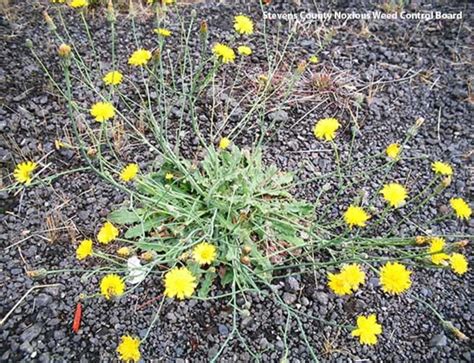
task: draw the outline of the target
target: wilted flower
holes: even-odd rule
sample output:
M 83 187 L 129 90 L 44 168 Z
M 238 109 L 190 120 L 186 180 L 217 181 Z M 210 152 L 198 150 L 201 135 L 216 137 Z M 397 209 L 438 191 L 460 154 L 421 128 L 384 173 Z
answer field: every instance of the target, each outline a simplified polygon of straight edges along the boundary
M 194 247 L 193 252 L 193 257 L 196 262 L 201 265 L 205 265 L 210 264 L 215 260 L 216 256 L 216 247 L 213 245 L 207 242 L 202 242 L 200 243 Z
M 131 253 L 129 248 L 127 247 L 123 247 L 119 248 L 116 252 L 119 256 L 124 257 L 128 257 L 130 254 Z
M 428 237 L 424 236 L 416 236 L 415 239 L 415 243 L 419 245 L 422 245 L 428 243 L 430 239 Z
M 453 253 L 450 257 L 450 265 L 453 271 L 458 274 L 462 275 L 467 272 L 468 268 L 468 262 L 465 256 L 461 254 L 457 253 Z
M 380 193 L 382 194 L 384 199 L 393 207 L 397 208 L 403 205 L 408 196 L 406 188 L 400 184 L 396 183 L 389 183 L 384 186 Z
M 370 217 L 364 210 L 363 208 L 356 206 L 350 205 L 346 212 L 344 214 L 344 219 L 345 221 L 349 226 L 351 229 L 353 226 L 364 227 L 365 227 L 367 221 Z
M 124 168 L 123 168 L 120 174 L 120 179 L 125 182 L 129 182 L 135 178 L 139 170 L 139 168 L 138 164 L 134 163 L 130 163 Z
M 123 76 L 121 72 L 117 71 L 114 70 L 107 73 L 103 78 L 104 83 L 107 85 L 117 85 L 121 83 L 123 78 Z
M 218 44 L 215 44 L 212 50 L 215 56 L 223 62 L 221 63 L 226 63 L 233 62 L 235 59 L 235 54 L 232 48 L 228 47 L 229 46 L 220 43 L 216 43 Z
M 119 233 L 119 230 L 111 223 L 107 221 L 101 228 L 97 236 L 97 239 L 100 243 L 107 244 L 114 240 L 118 237 Z
M 377 335 L 382 334 L 382 326 L 376 322 L 376 314 L 372 314 L 366 317 L 364 316 L 359 316 L 357 319 L 357 329 L 352 330 L 352 336 L 358 336 L 361 344 L 373 345 L 377 343 Z
M 135 66 L 141 66 L 146 65 L 151 58 L 152 58 L 152 53 L 149 51 L 144 49 L 140 49 L 133 52 L 128 61 L 129 64 Z
M 224 150 L 225 149 L 229 147 L 231 143 L 230 139 L 226 137 L 224 137 L 220 139 L 219 144 L 219 148 Z
M 107 300 L 111 299 L 111 298 L 120 296 L 124 293 L 125 289 L 125 284 L 120 276 L 113 274 L 108 274 L 102 278 L 100 285 L 101 293 Z
M 16 166 L 13 174 L 15 179 L 18 183 L 21 183 L 27 185 L 31 184 L 33 171 L 37 168 L 37 163 L 31 161 L 27 161 L 17 164 Z
M 107 102 L 97 102 L 91 107 L 90 111 L 91 115 L 95 118 L 96 121 L 101 122 L 105 121 L 115 116 L 115 111 L 114 107 L 111 103 Z
M 336 137 L 336 132 L 340 126 L 340 124 L 337 119 L 333 118 L 325 118 L 318 121 L 314 127 L 314 134 L 316 138 L 327 141 L 331 141 Z
M 58 55 L 61 57 L 65 58 L 70 56 L 71 50 L 71 46 L 70 46 L 67 44 L 64 43 L 60 45 L 58 49 Z
M 171 31 L 169 29 L 163 28 L 158 28 L 154 29 L 154 32 L 159 35 L 163 37 L 169 37 L 171 35 Z
M 386 149 L 386 153 L 389 158 L 393 160 L 398 160 L 401 149 L 399 144 L 397 143 L 391 143 Z
M 472 211 L 469 205 L 466 201 L 461 198 L 453 198 L 449 201 L 451 206 L 455 212 L 456 216 L 461 219 L 465 219 L 465 220 L 469 219 L 472 213 Z
M 252 49 L 250 47 L 246 46 L 239 46 L 237 49 L 238 53 L 243 56 L 250 56 L 252 53 Z
M 117 351 L 121 360 L 128 362 L 132 361 L 137 362 L 140 360 L 141 356 L 139 348 L 140 346 L 140 339 L 136 338 L 127 335 L 121 337 L 121 341 L 117 348 Z
M 406 267 L 396 262 L 392 263 L 388 261 L 380 270 L 380 282 L 382 286 L 382 290 L 390 294 L 398 294 L 402 293 L 410 288 L 411 284 L 411 278 L 410 280 L 411 271 L 407 270 Z
M 185 267 L 180 268 L 176 267 L 167 272 L 164 278 L 164 282 L 165 288 L 164 295 L 171 298 L 175 297 L 179 299 L 187 298 L 192 296 L 197 285 L 196 279 L 189 270 Z
M 451 166 L 448 164 L 440 161 L 436 161 L 432 163 L 432 170 L 437 174 L 450 176 L 453 174 L 453 170 Z
M 84 239 L 79 245 L 76 250 L 76 256 L 78 260 L 80 260 L 84 259 L 92 254 L 93 250 L 93 244 L 92 240 L 88 239 Z
M 248 17 L 244 15 L 239 15 L 234 17 L 234 29 L 240 34 L 244 34 L 249 35 L 253 33 L 253 24 L 252 20 Z

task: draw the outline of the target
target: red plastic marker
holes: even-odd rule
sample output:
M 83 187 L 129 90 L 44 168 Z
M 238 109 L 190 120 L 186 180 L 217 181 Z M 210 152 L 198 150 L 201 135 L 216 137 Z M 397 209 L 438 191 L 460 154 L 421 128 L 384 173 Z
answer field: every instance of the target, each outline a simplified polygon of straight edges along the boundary
M 77 304 L 74 316 L 73 324 L 72 329 L 74 333 L 77 333 L 79 330 L 81 322 L 82 312 L 82 306 L 80 302 Z

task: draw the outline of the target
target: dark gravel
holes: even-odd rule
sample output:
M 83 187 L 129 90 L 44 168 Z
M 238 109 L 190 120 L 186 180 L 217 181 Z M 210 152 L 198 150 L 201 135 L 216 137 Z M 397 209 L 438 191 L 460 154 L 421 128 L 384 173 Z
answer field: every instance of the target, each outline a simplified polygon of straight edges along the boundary
M 451 162 L 456 171 L 455 180 L 442 196 L 411 217 L 412 223 L 402 225 L 397 232 L 401 235 L 415 235 L 427 230 L 434 234 L 474 234 L 474 220 L 462 224 L 453 220 L 433 225 L 429 223 L 446 209 L 449 198 L 460 195 L 471 201 L 474 189 L 472 174 L 473 141 L 472 110 L 472 4 L 457 3 L 447 6 L 420 5 L 417 9 L 464 13 L 464 19 L 423 22 L 404 20 L 367 22 L 369 33 L 365 32 L 361 21 L 331 21 L 330 25 L 335 31 L 329 44 L 320 54 L 321 64 L 309 67 L 308 72 L 316 73 L 322 70 L 342 75 L 335 89 L 338 100 L 320 94 L 304 102 L 303 96 L 309 94 L 308 82 L 298 85 L 300 101 L 269 114 L 268 120 L 286 124 L 266 145 L 265 159 L 285 170 L 294 170 L 304 180 L 334 168 L 332 154 L 324 151 L 329 147 L 315 140 L 312 131 L 314 120 L 334 115 L 345 122 L 338 139 L 342 157 L 347 157 L 352 134 L 356 133 L 352 156 L 354 160 L 384 149 L 390 142 L 400 141 L 417 117 L 424 117 L 425 123 L 406 151 L 419 159 L 401 161 L 392 172 L 393 179 L 403 181 L 415 192 L 431 180 L 430 160 L 438 158 Z M 0 360 L 6 362 L 29 361 L 110 361 L 116 359 L 115 349 L 120 335 L 127 333 L 143 336 L 158 305 L 160 293 L 159 281 L 148 280 L 132 293 L 114 303 L 94 298 L 85 302 L 82 326 L 78 334 L 72 332 L 71 325 L 76 303 L 80 293 L 94 294 L 100 276 L 82 279 L 79 275 L 67 272 L 34 280 L 25 271 L 93 267 L 94 260 L 79 264 L 74 257 L 75 245 L 70 241 L 92 235 L 105 217 L 125 197 L 89 173 L 79 172 L 61 178 L 48 185 L 28 189 L 17 195 L 0 191 L 0 219 L 0 244 L 3 249 L 0 259 L 0 317 L 4 317 L 31 287 L 44 284 L 59 285 L 33 290 L 0 329 Z M 305 336 L 320 359 L 326 361 L 364 360 L 377 361 L 472 361 L 474 352 L 468 342 L 461 342 L 444 330 L 435 316 L 413 297 L 430 301 L 440 313 L 472 338 L 474 309 L 470 289 L 471 271 L 461 278 L 447 270 L 419 269 L 414 274 L 413 288 L 400 298 L 381 294 L 376 276 L 369 270 L 367 285 L 351 297 L 338 298 L 327 290 L 324 270 L 304 277 L 296 276 L 274 280 L 273 286 L 283 301 L 299 311 Z M 41 16 L 47 2 L 12 1 L 12 7 L 1 18 L 2 48 L 0 130 L 0 178 L 8 185 L 8 175 L 15 163 L 25 158 L 39 159 L 46 154 L 51 173 L 81 166 L 81 158 L 71 150 L 54 151 L 54 139 L 63 137 L 68 125 L 65 109 L 25 46 L 25 40 L 30 38 L 52 72 L 60 79 L 55 52 L 57 44 L 51 41 Z M 192 301 L 166 301 L 158 324 L 142 349 L 144 359 L 166 361 L 207 361 L 215 355 L 232 331 L 232 310 L 224 300 L 206 302 Z M 312 357 L 296 319 L 287 315 L 287 310 L 270 298 L 250 294 L 240 301 L 239 329 L 248 346 L 234 338 L 221 354 L 224 361 L 311 361 Z M 200 19 L 207 19 L 217 39 L 231 39 L 231 15 L 242 12 L 260 18 L 258 7 L 240 2 L 218 5 L 214 2 L 194 6 Z M 334 320 L 340 324 L 354 324 L 355 315 L 376 312 L 384 330 L 377 347 L 361 347 L 345 329 L 323 325 L 310 317 Z M 325 35 L 320 23 L 301 28 L 298 37 L 289 45 L 294 55 L 301 58 L 317 51 L 316 35 Z M 336 217 L 361 190 L 372 192 L 378 188 L 377 179 L 369 179 L 348 191 L 329 214 Z M 121 54 L 129 54 L 132 36 L 125 19 L 120 17 Z M 313 182 L 294 191 L 300 197 L 314 202 L 323 185 Z M 104 42 L 108 31 L 100 16 L 95 16 L 92 30 L 97 41 Z M 361 12 L 375 8 L 363 2 L 343 2 L 337 10 Z M 302 10 L 289 2 L 272 1 L 271 12 L 284 12 Z M 263 66 L 258 50 L 249 64 L 251 74 L 258 74 Z M 355 86 L 365 97 L 361 107 L 356 106 L 349 92 Z M 196 154 L 195 140 L 190 139 L 182 146 L 186 155 Z M 128 156 L 146 167 L 149 152 Z M 251 130 L 235 141 L 240 145 L 249 145 Z M 323 205 L 335 190 L 334 183 L 321 200 Z M 83 46 L 86 42 L 78 28 L 73 34 Z M 398 216 L 372 233 L 383 233 Z M 359 173 L 372 165 L 360 164 L 354 168 Z M 358 128 L 351 121 L 350 109 L 356 116 Z M 145 18 L 143 28 L 149 30 L 153 26 Z M 58 229 L 50 234 L 51 220 Z M 73 24 L 79 20 L 68 15 L 68 20 Z M 88 100 L 89 94 L 83 93 L 80 100 Z M 212 294 L 223 292 L 215 285 Z M 312 110 L 321 99 L 324 105 Z M 318 3 L 319 11 L 327 8 Z M 470 245 L 465 252 L 471 256 Z

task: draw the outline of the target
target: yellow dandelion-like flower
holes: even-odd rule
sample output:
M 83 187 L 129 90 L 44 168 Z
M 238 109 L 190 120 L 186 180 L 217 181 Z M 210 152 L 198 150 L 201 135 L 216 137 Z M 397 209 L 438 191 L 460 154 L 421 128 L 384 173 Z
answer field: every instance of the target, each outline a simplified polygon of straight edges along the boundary
M 445 163 L 440 161 L 436 161 L 432 163 L 432 170 L 437 174 L 443 175 L 450 176 L 453 174 L 453 170 L 451 166 L 447 163 Z
M 246 46 L 239 46 L 237 49 L 238 53 L 243 56 L 250 56 L 252 53 L 252 49 L 250 47 Z
M 234 62 L 235 58 L 235 54 L 233 50 L 233 49 L 226 45 L 220 43 L 216 43 L 218 44 L 215 44 L 212 50 L 215 56 L 223 62 L 221 63 L 227 63 Z
M 135 66 L 141 66 L 146 65 L 151 58 L 152 58 L 152 53 L 149 51 L 144 49 L 140 49 L 133 52 L 128 61 L 129 64 Z
M 121 360 L 128 362 L 132 361 L 137 362 L 141 359 L 141 354 L 139 349 L 140 345 L 140 339 L 132 337 L 127 335 L 121 337 L 121 341 L 117 348 L 117 352 Z
M 122 278 L 115 274 L 108 274 L 101 279 L 100 286 L 101 294 L 108 300 L 114 297 L 119 297 L 124 293 L 125 289 L 125 284 Z
M 346 212 L 344 214 L 344 219 L 345 221 L 349 226 L 351 229 L 353 226 L 364 227 L 365 227 L 367 221 L 370 217 L 364 210 L 363 208 L 356 206 L 350 205 Z
M 377 343 L 377 335 L 382 334 L 382 326 L 376 322 L 376 314 L 372 314 L 366 317 L 364 316 L 359 316 L 357 319 L 357 328 L 352 331 L 351 335 L 359 338 L 361 344 L 373 345 Z
M 401 149 L 400 145 L 397 143 L 391 143 L 386 149 L 386 153 L 389 158 L 394 160 L 398 160 Z
M 174 175 L 173 174 L 168 172 L 168 173 L 165 174 L 165 180 L 170 181 L 174 179 Z
M 393 207 L 397 208 L 403 205 L 408 196 L 406 188 L 400 184 L 396 183 L 389 183 L 384 186 L 380 193 L 382 194 L 384 199 Z
M 319 63 L 319 58 L 315 55 L 313 55 L 308 58 L 310 59 L 308 59 L 310 63 L 315 64 Z
M 103 80 L 106 85 L 117 85 L 121 83 L 123 78 L 123 76 L 121 72 L 117 71 L 109 71 L 103 78 Z
M 467 272 L 468 268 L 468 262 L 465 256 L 461 254 L 457 253 L 453 253 L 450 257 L 450 265 L 453 271 L 458 274 L 462 275 Z
M 165 288 L 164 295 L 171 298 L 175 297 L 181 300 L 185 298 L 191 297 L 197 285 L 196 279 L 189 270 L 185 267 L 180 268 L 176 267 L 167 272 L 164 278 L 164 282 Z
M 407 270 L 405 266 L 400 264 L 396 262 L 395 263 L 387 262 L 380 270 L 380 282 L 382 286 L 382 290 L 390 294 L 398 294 L 402 293 L 410 288 L 411 284 L 411 271 Z
M 93 251 L 93 244 L 92 240 L 88 239 L 84 239 L 79 245 L 76 250 L 76 256 L 78 260 L 82 260 L 91 255 Z
M 315 125 L 314 128 L 314 134 L 316 138 L 327 141 L 331 141 L 335 138 L 337 129 L 341 126 L 337 119 L 333 118 L 327 118 L 319 120 Z
M 229 147 L 231 143 L 231 140 L 229 138 L 225 137 L 224 137 L 220 139 L 219 144 L 219 148 L 223 150 Z
M 244 15 L 239 15 L 234 17 L 234 29 L 240 34 L 244 34 L 248 35 L 253 34 L 253 21 L 248 17 Z
M 344 295 L 349 294 L 352 292 L 350 283 L 347 279 L 347 276 L 339 273 L 339 274 L 328 273 L 328 285 L 331 290 L 336 294 L 341 296 Z
M 107 244 L 116 239 L 119 235 L 119 230 L 111 223 L 107 221 L 101 228 L 97 236 L 97 239 L 100 243 Z
M 346 265 L 342 268 L 340 273 L 344 279 L 348 282 L 351 287 L 352 290 L 355 291 L 365 282 L 365 274 L 362 270 L 360 266 L 357 264 L 348 264 L 350 265 Z
M 194 247 L 193 252 L 193 257 L 196 262 L 198 262 L 198 264 L 203 265 L 211 264 L 216 258 L 217 251 L 215 246 L 207 242 L 202 242 L 200 243 Z
M 165 28 L 157 28 L 153 30 L 155 31 L 154 32 L 159 35 L 163 37 L 168 37 L 172 34 L 170 30 Z
M 139 166 L 135 163 L 129 163 L 129 164 L 125 166 L 122 170 L 120 174 L 120 179 L 125 182 L 129 182 L 135 178 L 139 170 Z
M 107 102 L 97 102 L 91 107 L 90 111 L 91 115 L 95 118 L 96 121 L 101 122 L 105 121 L 115 116 L 115 111 L 114 107 L 111 103 Z
M 465 219 L 465 220 L 469 219 L 472 213 L 472 211 L 469 205 L 466 201 L 461 198 L 453 198 L 449 201 L 451 206 L 455 212 L 456 216 L 461 219 Z
M 78 8 L 87 7 L 89 5 L 87 0 L 73 0 L 70 2 L 70 6 L 74 8 Z
M 443 264 L 444 261 L 449 259 L 449 257 L 446 253 L 442 253 L 445 247 L 445 240 L 442 238 L 437 237 L 433 237 L 431 240 L 429 251 L 432 262 L 437 265 Z
M 19 183 L 21 183 L 27 185 L 31 184 L 33 171 L 37 168 L 37 163 L 31 161 L 27 161 L 17 164 L 16 166 L 13 173 L 15 180 Z

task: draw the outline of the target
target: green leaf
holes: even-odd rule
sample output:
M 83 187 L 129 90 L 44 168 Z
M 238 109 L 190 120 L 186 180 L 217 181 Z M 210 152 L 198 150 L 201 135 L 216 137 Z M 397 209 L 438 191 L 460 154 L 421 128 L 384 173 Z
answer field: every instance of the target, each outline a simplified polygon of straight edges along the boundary
M 234 273 L 233 269 L 229 267 L 226 271 L 224 275 L 221 279 L 221 284 L 224 286 L 232 282 L 234 278 Z
M 204 280 L 201 282 L 201 286 L 198 292 L 198 296 L 203 298 L 207 297 L 212 286 L 212 284 L 216 275 L 217 274 L 207 271 L 205 274 Z
M 144 211 L 141 209 L 129 210 L 125 208 L 124 208 L 111 212 L 108 216 L 108 220 L 113 223 L 121 225 L 126 225 L 135 223 L 139 222 Z
M 144 222 L 136 225 L 128 229 L 126 233 L 125 234 L 125 238 L 129 239 L 143 236 L 145 233 L 150 231 L 153 227 L 157 225 L 157 224 L 156 220 L 148 220 Z

